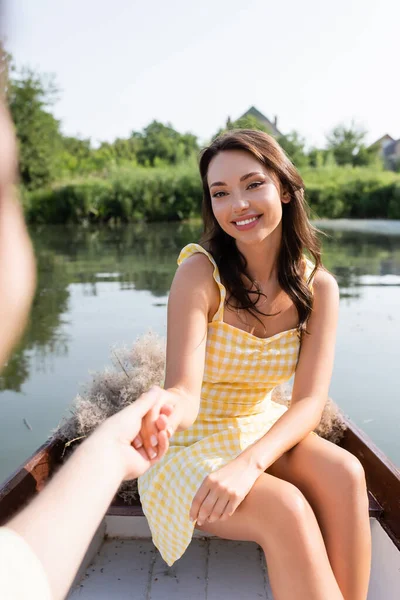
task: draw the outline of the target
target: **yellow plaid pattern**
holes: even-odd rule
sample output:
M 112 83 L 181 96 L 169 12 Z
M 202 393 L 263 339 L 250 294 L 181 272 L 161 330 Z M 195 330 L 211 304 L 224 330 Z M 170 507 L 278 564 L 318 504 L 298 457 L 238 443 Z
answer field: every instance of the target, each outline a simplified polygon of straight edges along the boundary
M 263 340 L 222 321 L 226 291 L 220 279 L 218 268 L 212 256 L 198 244 L 189 244 L 182 249 L 178 259 L 179 265 L 191 255 L 200 252 L 206 255 L 214 266 L 213 276 L 219 287 L 221 296 L 219 308 L 208 328 L 204 377 L 202 386 L 200 410 L 196 422 L 185 431 L 176 433 L 171 439 L 169 451 L 163 459 L 139 478 L 139 490 L 142 506 L 151 530 L 154 543 L 169 566 L 182 556 L 190 542 L 194 531 L 194 525 L 189 519 L 189 512 L 193 498 L 205 477 L 233 459 L 247 447 L 265 434 L 288 408 L 272 401 L 271 394 L 274 388 L 290 379 L 295 370 L 298 358 L 300 343 L 297 329 L 288 330 Z M 312 264 L 307 260 L 306 279 L 312 270 Z

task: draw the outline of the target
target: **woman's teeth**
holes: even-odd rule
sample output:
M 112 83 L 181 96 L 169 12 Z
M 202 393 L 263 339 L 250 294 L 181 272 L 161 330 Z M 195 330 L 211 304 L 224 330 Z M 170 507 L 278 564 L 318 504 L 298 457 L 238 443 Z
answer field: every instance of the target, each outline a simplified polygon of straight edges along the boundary
M 254 217 L 254 218 L 249 219 L 235 222 L 235 224 L 240 226 L 241 225 L 246 225 L 253 222 L 258 219 L 258 217 Z

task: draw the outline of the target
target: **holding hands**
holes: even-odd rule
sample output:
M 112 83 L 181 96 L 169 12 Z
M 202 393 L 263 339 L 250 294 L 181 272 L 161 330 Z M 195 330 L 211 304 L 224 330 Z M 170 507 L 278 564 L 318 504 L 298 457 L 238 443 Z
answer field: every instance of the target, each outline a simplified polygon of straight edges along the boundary
M 166 403 L 167 397 L 159 392 L 160 388 L 153 387 L 147 392 L 141 395 L 137 400 L 102 423 L 99 427 L 88 439 L 85 443 L 102 451 L 106 450 L 108 456 L 115 458 L 115 464 L 121 466 L 121 480 L 127 480 L 137 478 L 165 455 L 169 446 L 169 438 L 173 430 L 170 420 L 174 408 Z
M 108 455 L 116 456 L 116 463 L 122 467 L 121 479 L 126 480 L 137 478 L 158 461 L 164 457 L 169 447 L 169 439 L 179 427 L 181 408 L 174 393 L 157 386 L 153 386 L 132 404 L 106 420 L 93 434 L 85 444 L 101 445 L 102 449 L 106 448 Z M 251 489 L 262 472 L 242 454 L 219 469 L 211 473 L 204 479 L 193 500 L 190 512 L 191 521 L 197 521 L 197 526 L 202 526 L 205 522 L 212 523 L 218 520 L 224 521 L 232 516 Z
M 159 443 L 159 434 L 165 431 L 168 439 L 175 433 L 180 421 L 178 408 L 176 402 L 176 395 L 158 386 L 152 386 L 148 393 L 154 398 L 154 402 L 151 408 L 143 418 L 140 431 L 133 441 L 134 447 L 139 451 L 146 454 L 150 461 L 154 461 L 160 459 L 165 453 Z
M 106 433 L 106 428 L 115 427 L 118 432 L 117 439 L 125 461 L 125 479 L 131 479 L 142 474 L 165 455 L 169 446 L 169 439 L 179 427 L 181 409 L 175 394 L 158 386 L 154 386 L 134 403 L 109 419 L 99 428 L 98 433 Z M 218 520 L 225 520 L 233 514 L 252 488 L 261 471 L 248 461 L 243 454 L 206 477 L 194 497 L 190 512 L 190 518 L 200 526 L 206 522 L 212 523 Z M 111 437 L 108 429 L 107 436 Z

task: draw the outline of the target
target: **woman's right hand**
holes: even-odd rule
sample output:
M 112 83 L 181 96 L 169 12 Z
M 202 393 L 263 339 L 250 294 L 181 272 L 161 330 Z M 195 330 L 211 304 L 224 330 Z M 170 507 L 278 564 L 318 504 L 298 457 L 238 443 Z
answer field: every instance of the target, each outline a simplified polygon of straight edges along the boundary
M 169 438 L 175 433 L 180 421 L 178 413 L 177 398 L 174 394 L 158 386 L 152 386 L 149 391 L 153 394 L 158 394 L 158 399 L 154 405 L 142 419 L 142 426 L 140 432 L 133 441 L 133 445 L 137 450 L 143 446 L 150 460 L 154 460 L 158 454 L 158 437 L 159 431 L 166 429 Z

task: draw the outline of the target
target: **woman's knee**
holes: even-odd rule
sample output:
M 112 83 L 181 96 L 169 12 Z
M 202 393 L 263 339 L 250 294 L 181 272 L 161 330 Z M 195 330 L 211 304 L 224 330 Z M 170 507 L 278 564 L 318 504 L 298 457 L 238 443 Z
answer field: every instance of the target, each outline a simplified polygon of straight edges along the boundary
M 274 548 L 274 544 L 286 540 L 295 533 L 306 537 L 311 513 L 311 508 L 303 494 L 297 487 L 290 483 L 268 474 L 262 474 L 249 493 L 232 516 L 225 520 L 221 519 L 211 523 L 205 523 L 197 528 L 210 534 L 225 538 L 246 540 L 256 542 L 266 550 L 267 546 Z
M 270 475 L 273 480 L 263 482 L 263 485 L 255 486 L 246 498 L 247 508 L 254 515 L 256 531 L 261 535 L 271 535 L 275 534 L 281 536 L 294 531 L 306 531 L 311 509 L 310 505 L 301 491 L 294 485 L 288 482 L 281 480 Z
M 342 479 L 347 483 L 348 487 L 349 486 L 356 489 L 361 487 L 362 488 L 366 488 L 366 480 L 365 471 L 359 459 L 350 453 L 346 453 L 346 455 L 340 467 Z
M 335 478 L 336 482 L 332 481 L 331 484 L 332 488 L 331 493 L 331 499 L 340 498 L 341 503 L 348 501 L 354 507 L 361 505 L 365 506 L 368 502 L 368 496 L 366 478 L 364 469 L 358 458 L 348 452 L 342 456 L 342 460 L 336 465 L 335 472 Z
M 324 481 L 323 485 L 327 494 L 332 497 L 339 496 L 343 498 L 351 497 L 359 493 L 365 493 L 367 488 L 365 472 L 360 460 L 356 456 L 341 448 L 342 452 L 336 456 L 336 460 L 329 465 L 325 473 Z

